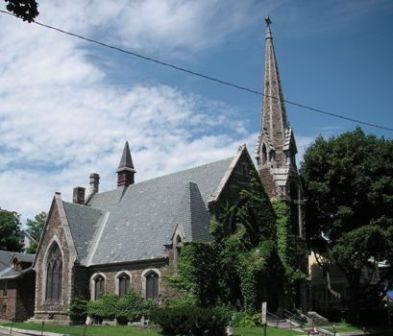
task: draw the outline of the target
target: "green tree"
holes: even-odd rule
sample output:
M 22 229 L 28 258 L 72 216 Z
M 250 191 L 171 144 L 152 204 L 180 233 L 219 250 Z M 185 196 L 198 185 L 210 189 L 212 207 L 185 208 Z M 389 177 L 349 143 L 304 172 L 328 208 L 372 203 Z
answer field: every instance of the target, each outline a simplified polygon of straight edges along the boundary
M 30 246 L 27 248 L 26 252 L 29 253 L 35 253 L 37 249 L 39 240 L 40 240 L 41 234 L 47 218 L 47 213 L 45 212 L 41 212 L 35 216 L 34 219 L 27 219 L 27 231 L 33 239 Z
M 393 174 L 393 141 L 366 134 L 358 127 L 356 130 L 326 140 L 322 137 L 317 138 L 314 144 L 306 151 L 301 168 L 301 174 L 305 187 L 308 239 L 311 247 L 325 258 L 326 263 L 321 263 L 322 268 L 332 262 L 340 268 L 348 281 L 349 289 L 349 319 L 355 321 L 358 317 L 359 308 L 375 303 L 380 294 L 393 279 Z M 370 279 L 361 279 L 365 270 L 376 271 L 378 261 L 387 261 L 390 266 L 381 274 L 378 282 L 372 284 Z
M 22 250 L 21 237 L 21 229 L 20 216 L 18 213 L 0 209 L 0 249 L 11 251 L 15 251 L 18 252 Z
M 16 16 L 22 18 L 24 22 L 25 21 L 32 22 L 39 14 L 38 9 L 38 5 L 37 1 L 33 0 L 4 0 L 7 4 L 6 9 L 12 13 Z

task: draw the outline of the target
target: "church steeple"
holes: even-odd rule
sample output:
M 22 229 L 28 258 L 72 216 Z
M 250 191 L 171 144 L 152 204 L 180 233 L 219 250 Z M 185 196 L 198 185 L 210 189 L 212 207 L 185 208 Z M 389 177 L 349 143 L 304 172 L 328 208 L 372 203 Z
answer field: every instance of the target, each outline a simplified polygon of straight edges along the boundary
M 271 21 L 269 17 L 266 17 L 266 33 L 264 87 L 263 93 L 264 97 L 261 114 L 261 128 L 256 148 L 255 154 L 260 175 L 266 190 L 271 197 L 278 196 L 286 197 L 289 193 L 288 180 L 291 171 L 297 175 L 295 156 L 297 152 L 296 145 L 292 130 L 289 125 L 286 113 L 283 93 L 280 80 L 278 65 L 275 53 L 271 29 Z
M 130 185 L 130 184 L 134 184 L 134 176 L 136 172 L 133 163 L 129 146 L 128 141 L 126 141 L 123 151 L 122 155 L 117 172 L 118 177 L 117 180 L 117 186 L 120 187 L 126 187 Z

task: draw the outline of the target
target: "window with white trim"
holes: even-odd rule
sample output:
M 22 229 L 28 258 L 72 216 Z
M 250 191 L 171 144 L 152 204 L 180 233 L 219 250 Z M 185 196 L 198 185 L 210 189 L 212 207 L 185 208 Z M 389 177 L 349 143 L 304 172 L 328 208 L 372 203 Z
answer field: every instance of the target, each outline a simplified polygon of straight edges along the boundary
M 145 276 L 146 281 L 145 294 L 145 298 L 148 299 L 154 300 L 158 298 L 159 294 L 159 275 L 154 271 L 149 271 Z
M 125 296 L 128 292 L 130 285 L 130 276 L 126 273 L 124 272 L 117 276 L 118 286 L 118 294 L 120 297 Z
M 98 274 L 98 275 L 94 277 L 94 299 L 96 300 L 101 299 L 105 292 L 105 281 L 104 277 L 100 274 Z

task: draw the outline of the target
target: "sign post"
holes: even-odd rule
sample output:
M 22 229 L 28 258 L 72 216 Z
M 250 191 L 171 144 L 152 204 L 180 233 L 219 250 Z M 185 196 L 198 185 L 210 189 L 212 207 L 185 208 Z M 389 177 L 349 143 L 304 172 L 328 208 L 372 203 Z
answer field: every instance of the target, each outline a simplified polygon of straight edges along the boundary
M 261 321 L 264 328 L 264 336 L 268 335 L 267 334 L 267 323 L 266 319 L 267 309 L 267 302 L 262 302 L 261 313 Z

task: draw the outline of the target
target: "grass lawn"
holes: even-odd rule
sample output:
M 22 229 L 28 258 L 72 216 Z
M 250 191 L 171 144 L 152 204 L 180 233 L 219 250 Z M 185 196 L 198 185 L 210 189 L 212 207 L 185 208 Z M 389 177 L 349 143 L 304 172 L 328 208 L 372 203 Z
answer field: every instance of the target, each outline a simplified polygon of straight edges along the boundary
M 342 322 L 334 325 L 334 330 L 337 332 L 348 332 L 357 331 L 361 331 L 361 328 L 357 326 L 348 323 Z M 332 331 L 333 331 L 333 326 L 330 327 L 325 329 Z
M 150 329 L 144 329 L 135 327 L 125 326 L 88 326 L 85 335 L 88 336 L 122 336 L 126 335 L 139 336 L 157 336 L 161 335 L 158 331 Z M 44 325 L 44 331 L 73 335 L 78 336 L 83 335 L 85 327 L 83 326 L 66 326 L 48 325 Z M 14 323 L 14 328 L 27 329 L 32 330 L 36 330 L 41 331 L 41 324 L 29 323 Z M 2 324 L 5 326 L 12 326 L 9 322 L 8 324 Z
M 135 336 L 161 336 L 160 332 L 156 330 L 125 326 L 89 326 L 86 331 L 86 336 L 122 336 L 126 335 Z M 54 332 L 58 333 L 78 336 L 83 335 L 84 330 L 84 326 L 68 326 L 44 325 L 44 331 Z M 263 336 L 263 328 L 234 328 L 234 336 Z M 273 328 L 268 327 L 267 334 L 269 336 L 295 336 L 300 334 L 296 332 Z M 27 323 L 15 323 L 13 328 L 36 330 L 41 331 L 41 324 Z M 3 326 L 9 326 L 12 324 L 8 323 Z
M 263 336 L 264 332 L 262 327 L 256 328 L 244 328 L 236 327 L 238 328 L 234 328 L 234 336 Z M 295 331 L 290 331 L 290 330 L 268 327 L 267 330 L 267 336 L 296 336 L 301 335 L 301 334 Z

